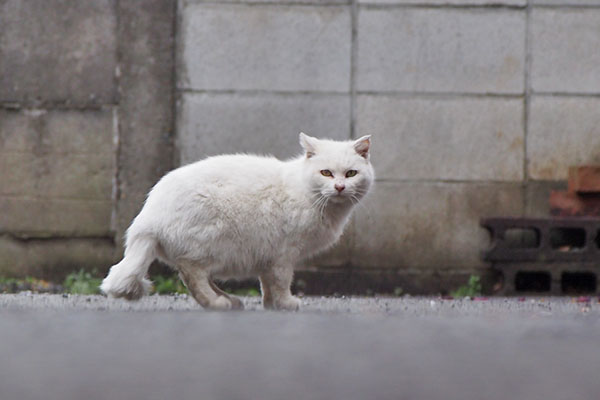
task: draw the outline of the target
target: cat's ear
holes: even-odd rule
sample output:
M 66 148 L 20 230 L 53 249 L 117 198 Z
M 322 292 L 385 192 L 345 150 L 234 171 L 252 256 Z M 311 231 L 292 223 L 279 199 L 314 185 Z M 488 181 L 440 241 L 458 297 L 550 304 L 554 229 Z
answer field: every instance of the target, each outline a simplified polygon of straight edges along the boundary
M 313 137 L 309 136 L 302 132 L 300 132 L 299 137 L 299 141 L 301 146 L 302 146 L 306 153 L 306 158 L 310 158 L 316 154 L 316 151 L 318 139 L 317 139 Z
M 367 135 L 360 138 L 354 142 L 353 146 L 356 152 L 362 157 L 366 159 L 370 158 L 369 157 L 369 152 L 371 141 L 370 142 L 371 135 Z

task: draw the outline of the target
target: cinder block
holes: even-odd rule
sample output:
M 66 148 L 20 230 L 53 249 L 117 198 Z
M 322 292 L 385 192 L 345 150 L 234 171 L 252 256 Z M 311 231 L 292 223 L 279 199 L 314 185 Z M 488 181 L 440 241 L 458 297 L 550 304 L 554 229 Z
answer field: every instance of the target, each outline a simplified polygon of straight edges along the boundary
M 62 198 L 100 200 L 109 201 L 112 196 L 112 189 L 115 172 L 115 154 L 113 113 L 111 109 L 93 111 L 63 110 L 8 111 L 0 110 L 0 168 L 3 172 L 0 176 L 0 195 L 23 196 L 41 198 Z
M 543 180 L 567 180 L 569 166 L 575 165 L 600 163 L 600 112 L 600 99 L 594 98 L 533 96 L 529 116 L 529 127 L 527 153 L 529 174 L 531 178 Z
M 116 95 L 115 72 L 117 61 L 115 0 L 101 0 L 86 2 L 74 2 L 66 0 L 35 0 L 31 1 L 7 0 L 0 3 L 0 14 L 2 18 L 0 24 L 0 100 L 31 103 L 48 102 L 58 102 L 70 104 L 99 104 L 114 103 Z
M 350 138 L 350 98 L 345 95 L 290 95 L 268 94 L 255 95 L 245 94 L 188 94 L 183 95 L 178 108 L 178 126 L 177 146 L 182 165 L 208 156 L 226 153 L 245 152 L 261 154 L 271 154 L 283 159 L 300 153 L 301 149 L 298 143 L 298 135 L 300 131 L 318 137 L 327 137 L 340 140 Z
M 367 5 L 371 4 L 378 5 L 386 4 L 393 5 L 455 5 L 461 6 L 480 5 L 495 5 L 522 6 L 526 5 L 527 0 L 358 0 L 359 4 L 363 4 Z
M 531 17 L 531 82 L 533 90 L 539 92 L 596 93 L 600 92 L 600 74 L 598 74 L 598 65 L 600 65 L 600 35 L 598 29 L 600 25 L 600 9 L 538 9 L 534 8 Z
M 0 195 L 0 234 L 7 233 L 22 237 L 32 237 L 37 238 L 63 236 L 81 236 L 110 237 L 112 233 L 110 228 L 112 205 L 111 201 L 93 200 L 76 200 L 45 198 L 36 198 L 21 196 L 10 196 Z
M 180 9 L 180 37 L 178 87 L 205 90 L 236 90 L 323 91 L 350 92 L 351 15 L 349 6 L 334 6 L 328 7 L 228 4 L 207 4 L 182 2 Z
M 583 194 L 600 194 L 600 166 L 578 166 L 578 167 L 569 167 L 569 192 Z
M 360 8 L 358 20 L 358 46 L 357 87 L 359 91 L 459 92 L 474 93 L 524 93 L 525 12 L 520 10 L 490 10 L 423 8 L 402 8 L 380 9 Z
M 520 216 L 523 212 L 523 191 L 519 184 L 477 184 L 407 183 L 377 182 L 374 191 L 368 198 L 364 206 L 357 210 L 355 232 L 355 242 L 351 265 L 363 268 L 380 267 L 410 269 L 457 269 L 482 268 L 488 266 L 481 261 L 480 254 L 489 244 L 490 237 L 479 225 L 479 218 L 493 216 Z
M 357 135 L 373 134 L 372 162 L 380 179 L 426 179 L 515 181 L 523 178 L 524 136 L 522 120 L 523 102 L 517 99 L 483 98 L 413 98 L 377 95 L 373 96 L 361 95 L 358 99 L 357 124 Z

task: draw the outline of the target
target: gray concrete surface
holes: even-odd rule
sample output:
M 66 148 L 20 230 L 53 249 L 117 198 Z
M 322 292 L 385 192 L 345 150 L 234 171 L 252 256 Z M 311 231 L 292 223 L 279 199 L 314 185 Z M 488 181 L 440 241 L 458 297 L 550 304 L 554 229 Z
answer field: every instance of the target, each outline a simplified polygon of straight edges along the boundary
M 597 332 L 600 327 L 600 305 L 595 297 L 588 303 L 579 303 L 570 298 L 463 300 L 443 300 L 436 298 L 305 298 L 303 311 L 297 313 L 263 312 L 254 297 L 244 299 L 249 311 L 222 313 L 202 311 L 187 297 L 148 297 L 137 303 L 107 300 L 99 296 L 25 295 L 0 295 L 0 384 L 3 400 L 28 399 L 214 399 L 461 399 L 525 399 L 532 400 L 597 399 L 600 386 L 597 376 L 600 360 Z

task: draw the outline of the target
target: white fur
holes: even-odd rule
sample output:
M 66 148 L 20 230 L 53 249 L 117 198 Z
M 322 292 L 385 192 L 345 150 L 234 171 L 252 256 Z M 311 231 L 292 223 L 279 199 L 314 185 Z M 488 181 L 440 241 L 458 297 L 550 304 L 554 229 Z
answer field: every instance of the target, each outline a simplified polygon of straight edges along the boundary
M 251 155 L 225 155 L 213 157 L 173 170 L 162 178 L 150 192 L 143 208 L 127 231 L 125 258 L 113 267 L 101 286 L 102 292 L 115 297 L 138 298 L 148 291 L 150 284 L 145 278 L 150 263 L 157 258 L 177 269 L 196 300 L 205 307 L 218 309 L 241 308 L 241 303 L 222 292 L 209 280 L 213 277 L 223 278 L 260 276 L 265 308 L 298 309 L 299 301 L 291 296 L 289 288 L 293 274 L 293 267 L 300 261 L 333 245 L 339 238 L 354 206 L 368 191 L 374 179 L 374 173 L 369 161 L 369 137 L 343 142 L 317 139 L 300 133 L 300 142 L 306 151 L 304 155 L 287 161 Z M 358 171 L 355 177 L 344 177 L 348 170 Z M 333 177 L 322 176 L 321 170 L 331 170 Z M 339 194 L 334 184 L 344 185 L 345 189 Z

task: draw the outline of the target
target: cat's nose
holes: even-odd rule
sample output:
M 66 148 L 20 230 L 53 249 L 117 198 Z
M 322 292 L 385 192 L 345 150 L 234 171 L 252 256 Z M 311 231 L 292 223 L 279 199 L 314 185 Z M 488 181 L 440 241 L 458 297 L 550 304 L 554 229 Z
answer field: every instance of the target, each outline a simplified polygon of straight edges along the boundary
M 335 184 L 334 186 L 336 190 L 340 193 L 345 189 L 345 185 L 343 184 Z

